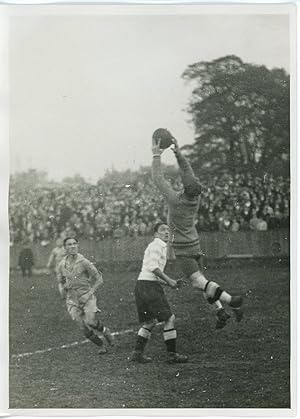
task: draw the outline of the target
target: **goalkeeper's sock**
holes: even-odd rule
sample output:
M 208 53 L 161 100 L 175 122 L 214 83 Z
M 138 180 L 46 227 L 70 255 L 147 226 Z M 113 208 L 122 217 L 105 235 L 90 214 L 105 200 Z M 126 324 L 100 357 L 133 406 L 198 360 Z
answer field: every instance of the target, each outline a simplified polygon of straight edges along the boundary
M 163 330 L 163 335 L 167 350 L 167 352 L 171 352 L 175 353 L 176 351 L 176 344 L 177 334 L 176 329 L 172 328 L 174 329 Z
M 219 311 L 218 310 L 223 308 L 223 307 L 222 303 L 218 300 L 217 301 L 211 304 L 211 305 L 215 311 Z
M 135 348 L 135 351 L 138 352 L 143 352 L 148 341 L 151 337 L 151 330 L 148 329 L 144 327 L 141 327 L 138 332 Z
M 208 281 L 204 287 L 204 291 L 207 297 L 208 303 L 212 304 L 219 300 L 223 303 L 231 304 L 231 299 L 232 299 L 231 295 L 222 289 L 219 285 L 219 284 L 213 281 Z
M 215 302 L 211 303 L 209 303 L 212 308 L 216 311 L 217 311 L 222 308 L 223 308 L 223 306 L 221 302 L 219 301 L 221 300 L 216 300 Z M 203 295 L 206 300 L 208 300 L 208 297 L 206 293 L 204 291 Z
M 220 299 L 221 301 L 230 305 L 230 304 L 232 300 L 232 296 L 228 293 L 225 291 L 224 290 L 220 296 Z

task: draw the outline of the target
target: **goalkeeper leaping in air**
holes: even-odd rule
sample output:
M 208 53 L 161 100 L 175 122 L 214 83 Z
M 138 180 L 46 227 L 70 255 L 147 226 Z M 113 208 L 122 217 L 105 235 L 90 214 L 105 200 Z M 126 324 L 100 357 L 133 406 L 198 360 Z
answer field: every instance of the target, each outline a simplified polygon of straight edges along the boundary
M 223 328 L 230 316 L 225 310 L 222 303 L 226 304 L 232 309 L 237 322 L 241 321 L 243 314 L 242 304 L 244 299 L 240 296 L 232 296 L 220 287 L 216 282 L 207 280 L 201 271 L 198 264 L 201 254 L 199 236 L 195 226 L 195 221 L 198 215 L 199 204 L 201 189 L 201 185 L 198 178 L 196 177 L 190 164 L 180 151 L 177 141 L 173 137 L 173 150 L 177 160 L 181 173 L 183 188 L 183 192 L 175 192 L 169 182 L 164 178 L 161 165 L 161 155 L 164 150 L 160 147 L 161 139 L 157 137 L 152 137 L 152 151 L 153 155 L 152 170 L 153 181 L 164 197 L 168 205 L 168 220 L 171 236 L 171 246 L 174 251 L 176 258 L 176 262 L 186 277 L 190 279 L 193 287 L 202 290 L 205 298 L 215 309 L 217 319 L 216 326 L 217 330 Z M 171 133 L 168 134 L 172 137 Z

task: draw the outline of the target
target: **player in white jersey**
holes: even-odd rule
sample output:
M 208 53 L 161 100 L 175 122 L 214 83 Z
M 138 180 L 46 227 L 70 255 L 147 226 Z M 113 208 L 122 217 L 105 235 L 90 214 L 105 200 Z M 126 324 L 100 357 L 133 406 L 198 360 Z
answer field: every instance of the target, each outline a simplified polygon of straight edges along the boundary
M 135 348 L 131 360 L 135 362 L 144 363 L 152 362 L 151 358 L 144 355 L 144 349 L 151 336 L 151 332 L 155 325 L 157 320 L 164 323 L 164 329 L 163 334 L 167 352 L 167 361 L 170 363 L 184 363 L 188 361 L 188 356 L 176 353 L 176 341 L 177 335 L 175 327 L 175 316 L 171 311 L 170 307 L 161 285 L 165 285 L 176 289 L 182 284 L 182 280 L 177 281 L 171 278 L 163 272 L 167 262 L 167 243 L 169 239 L 169 227 L 164 223 L 157 223 L 154 228 L 154 239 L 145 250 L 142 269 L 137 280 L 135 288 L 135 296 L 137 309 L 139 320 L 142 325 L 138 332 Z
M 102 340 L 96 332 L 100 332 L 105 338 L 108 343 L 112 346 L 113 340 L 109 328 L 105 327 L 97 318 L 98 308 L 95 293 L 99 286 L 103 284 L 102 275 L 90 261 L 78 253 L 78 243 L 77 239 L 68 236 L 63 243 L 67 255 L 60 262 L 57 269 L 57 278 L 59 286 L 59 290 L 62 297 L 66 303 L 67 309 L 72 319 L 76 321 L 86 337 L 95 344 L 100 347 L 99 352 L 101 354 L 108 352 Z

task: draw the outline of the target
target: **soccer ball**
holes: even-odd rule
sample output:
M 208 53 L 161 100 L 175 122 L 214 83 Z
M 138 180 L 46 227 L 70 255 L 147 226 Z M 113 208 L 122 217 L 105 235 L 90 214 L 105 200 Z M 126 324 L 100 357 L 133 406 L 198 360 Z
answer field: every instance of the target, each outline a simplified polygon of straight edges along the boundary
M 172 135 L 167 129 L 163 128 L 159 128 L 155 130 L 152 136 L 153 139 L 160 139 L 160 147 L 161 149 L 165 149 L 169 147 L 173 144 L 173 137 Z

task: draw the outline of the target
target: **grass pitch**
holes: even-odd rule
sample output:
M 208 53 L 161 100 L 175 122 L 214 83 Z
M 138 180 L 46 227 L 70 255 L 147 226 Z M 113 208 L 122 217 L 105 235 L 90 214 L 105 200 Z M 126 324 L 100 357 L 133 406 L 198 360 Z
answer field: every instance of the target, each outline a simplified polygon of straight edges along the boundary
M 162 336 L 162 326 L 156 326 L 146 352 L 155 360 L 152 364 L 138 365 L 129 362 L 128 358 L 133 348 L 138 327 L 133 293 L 137 272 L 104 273 L 105 285 L 98 290 L 98 304 L 102 311 L 103 321 L 114 331 L 128 331 L 117 336 L 115 346 L 106 355 L 98 356 L 97 347 L 90 343 L 82 343 L 85 339 L 67 313 L 64 305 L 60 299 L 54 279 L 47 275 L 36 275 L 31 279 L 22 279 L 18 273 L 12 275 L 10 281 L 10 408 L 112 408 L 116 409 L 137 408 L 290 408 L 290 332 L 289 275 L 288 266 L 250 266 L 207 270 L 207 279 L 213 279 L 230 292 L 236 294 L 240 292 L 246 296 L 244 320 L 238 325 L 232 317 L 224 330 L 214 330 L 215 320 L 212 312 L 205 302 L 200 292 L 194 291 L 190 286 L 178 291 L 165 289 L 177 319 L 178 351 L 189 355 L 190 363 L 178 365 L 166 365 L 165 348 Z M 46 349 L 52 349 L 47 352 L 35 352 Z M 80 343 L 69 347 L 74 342 Z

